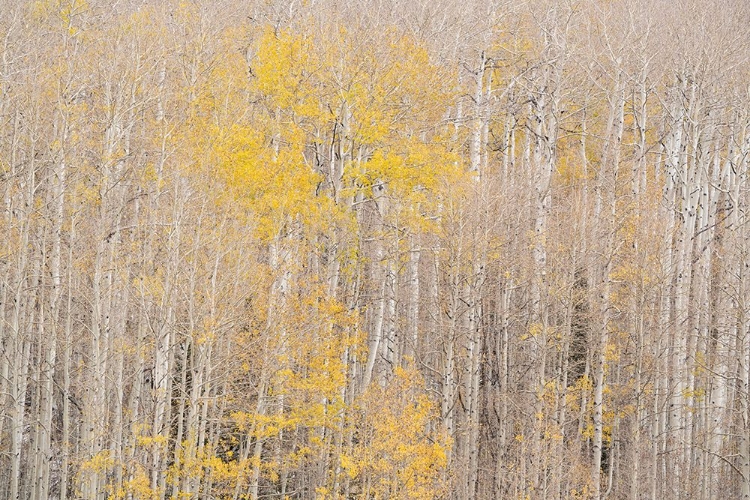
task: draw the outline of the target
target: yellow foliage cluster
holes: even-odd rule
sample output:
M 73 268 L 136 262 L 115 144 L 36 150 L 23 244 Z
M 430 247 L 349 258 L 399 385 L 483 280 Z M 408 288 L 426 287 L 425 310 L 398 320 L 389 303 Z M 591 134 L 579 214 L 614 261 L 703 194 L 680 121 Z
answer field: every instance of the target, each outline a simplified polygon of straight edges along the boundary
M 341 454 L 339 462 L 350 478 L 361 482 L 361 498 L 419 499 L 423 500 L 439 498 L 447 486 L 444 473 L 447 462 L 448 439 L 440 430 L 433 427 L 434 408 L 428 397 L 423 394 L 418 373 L 411 369 L 397 369 L 393 378 L 386 386 L 375 385 L 368 389 L 358 402 L 350 424 L 358 439 L 358 443 L 351 451 Z

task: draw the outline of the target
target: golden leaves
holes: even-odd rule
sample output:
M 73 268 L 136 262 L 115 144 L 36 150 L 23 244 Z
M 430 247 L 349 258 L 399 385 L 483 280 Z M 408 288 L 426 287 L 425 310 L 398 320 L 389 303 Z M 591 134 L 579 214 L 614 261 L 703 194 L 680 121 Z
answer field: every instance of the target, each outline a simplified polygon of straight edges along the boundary
M 357 403 L 351 422 L 353 432 L 357 434 L 358 444 L 351 451 L 340 455 L 340 464 L 350 478 L 356 479 L 365 474 L 369 476 L 367 494 L 380 498 L 409 499 L 437 499 L 446 489 L 442 473 L 447 464 L 447 451 L 451 445 L 448 439 L 440 430 L 429 430 L 436 410 L 428 397 L 424 394 L 420 375 L 413 369 L 396 368 L 393 379 L 385 386 L 374 385 L 369 388 Z

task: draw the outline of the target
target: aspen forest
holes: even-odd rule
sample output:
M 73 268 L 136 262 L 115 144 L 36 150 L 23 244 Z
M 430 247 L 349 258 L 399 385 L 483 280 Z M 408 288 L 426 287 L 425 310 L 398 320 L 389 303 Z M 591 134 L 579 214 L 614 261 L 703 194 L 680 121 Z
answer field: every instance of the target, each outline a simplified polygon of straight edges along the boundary
M 542 500 L 750 500 L 750 2 L 735 0 L 0 0 L 0 499 L 17 500 Z

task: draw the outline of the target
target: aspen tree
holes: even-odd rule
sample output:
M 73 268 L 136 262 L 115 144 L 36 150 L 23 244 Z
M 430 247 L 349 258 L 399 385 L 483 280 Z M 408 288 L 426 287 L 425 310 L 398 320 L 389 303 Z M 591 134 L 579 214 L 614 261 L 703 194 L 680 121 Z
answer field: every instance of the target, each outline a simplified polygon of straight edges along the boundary
M 748 10 L 742 1 L 560 2 L 356 1 L 163 3 L 44 0 L 4 4 L 0 45 L 0 416 L 0 498 L 440 498 L 731 498 L 750 495 L 747 286 Z

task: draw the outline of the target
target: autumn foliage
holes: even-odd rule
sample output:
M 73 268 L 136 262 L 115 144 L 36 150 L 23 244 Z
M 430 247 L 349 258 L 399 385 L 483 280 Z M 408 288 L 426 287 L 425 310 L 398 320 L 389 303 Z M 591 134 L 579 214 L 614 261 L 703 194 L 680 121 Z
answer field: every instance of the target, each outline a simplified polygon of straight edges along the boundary
M 534 1 L 502 4 L 476 1 L 151 1 L 38 0 L 2 3 L 0 63 L 0 499 L 405 499 L 671 499 L 750 498 L 750 235 L 748 229 L 750 141 L 749 46 L 750 9 L 740 1 Z

